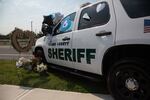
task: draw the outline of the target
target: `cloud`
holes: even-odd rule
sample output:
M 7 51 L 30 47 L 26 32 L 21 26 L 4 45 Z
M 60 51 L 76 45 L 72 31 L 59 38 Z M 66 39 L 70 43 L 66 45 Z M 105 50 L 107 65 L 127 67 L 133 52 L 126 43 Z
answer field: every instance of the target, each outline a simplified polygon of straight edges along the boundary
M 60 12 L 65 15 L 67 15 L 71 13 L 76 10 L 77 7 L 81 4 L 87 1 L 98 1 L 96 0 L 60 0 L 0 0 L 0 16 L 1 14 L 0 23 L 1 21 L 0 28 L 0 33 L 1 33 L 5 34 L 10 32 L 10 31 L 14 29 L 15 26 L 24 29 L 30 29 L 30 25 L 31 19 L 33 22 L 33 28 L 37 30 L 38 32 L 41 28 L 41 24 L 43 19 L 43 15 L 48 15 L 52 13 L 59 12 Z
M 2 5 L 4 1 L 2 0 L 0 0 L 0 5 Z
M 12 5 L 17 6 L 21 4 L 22 0 L 13 0 L 12 3 Z
M 15 7 L 28 8 L 34 8 L 32 9 L 37 8 L 41 8 L 40 2 L 39 1 L 41 0 L 25 0 L 27 1 L 23 0 L 13 0 L 12 3 L 12 5 L 16 6 Z
M 39 1 L 32 0 L 28 1 L 30 0 L 26 0 L 26 3 L 25 1 L 23 5 L 27 7 L 34 8 L 42 8 L 42 6 Z

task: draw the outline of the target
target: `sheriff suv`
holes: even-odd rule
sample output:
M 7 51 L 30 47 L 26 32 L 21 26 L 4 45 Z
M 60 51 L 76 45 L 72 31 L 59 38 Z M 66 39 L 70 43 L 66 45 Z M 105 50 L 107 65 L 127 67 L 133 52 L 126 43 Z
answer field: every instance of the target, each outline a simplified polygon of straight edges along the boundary
M 113 97 L 117 100 L 150 100 L 150 0 L 101 0 L 97 2 L 86 6 L 81 8 L 62 19 L 59 24 L 55 28 L 53 34 L 44 36 L 37 40 L 33 51 L 35 55 L 39 55 L 49 63 L 56 65 L 63 66 L 69 68 L 103 76 L 107 79 L 108 88 Z

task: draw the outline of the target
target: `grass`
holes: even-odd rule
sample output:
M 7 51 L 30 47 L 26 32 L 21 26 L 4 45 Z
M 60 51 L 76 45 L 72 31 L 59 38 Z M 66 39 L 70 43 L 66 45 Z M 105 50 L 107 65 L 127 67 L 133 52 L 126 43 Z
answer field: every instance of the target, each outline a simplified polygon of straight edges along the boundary
M 22 69 L 17 69 L 15 65 L 15 61 L 9 60 L 0 60 L 0 84 L 4 84 L 17 85 L 31 87 L 37 88 L 52 89 L 66 91 L 70 91 L 86 93 L 98 93 L 107 94 L 108 92 L 107 90 L 105 81 L 101 80 L 101 78 L 99 82 L 94 82 L 90 80 L 82 78 L 81 78 L 78 76 L 72 75 L 67 73 L 61 72 L 57 70 L 50 69 L 47 76 L 43 75 L 39 75 L 41 74 L 35 72 L 29 71 Z

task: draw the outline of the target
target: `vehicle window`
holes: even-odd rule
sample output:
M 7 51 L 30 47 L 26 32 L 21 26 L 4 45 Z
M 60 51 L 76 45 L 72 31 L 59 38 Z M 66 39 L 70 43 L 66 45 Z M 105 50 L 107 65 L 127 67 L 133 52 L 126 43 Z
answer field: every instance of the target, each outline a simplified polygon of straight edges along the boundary
M 150 0 L 120 0 L 125 10 L 130 18 L 137 18 L 141 17 L 150 16 Z
M 78 30 L 79 28 L 79 30 L 92 27 L 103 25 L 107 23 L 108 22 L 110 18 L 109 7 L 107 3 L 106 2 L 102 2 L 100 3 L 99 3 L 95 5 L 89 7 L 82 10 L 79 22 Z
M 73 13 L 69 15 L 62 20 L 58 25 L 54 31 L 54 35 L 65 33 L 67 32 L 71 32 L 73 28 L 74 21 L 76 13 Z

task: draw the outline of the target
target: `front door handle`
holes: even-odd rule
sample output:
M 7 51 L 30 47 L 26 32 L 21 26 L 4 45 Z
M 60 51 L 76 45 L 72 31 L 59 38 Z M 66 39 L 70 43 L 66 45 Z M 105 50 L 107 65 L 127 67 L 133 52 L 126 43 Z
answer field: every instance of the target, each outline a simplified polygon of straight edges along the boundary
M 61 40 L 66 41 L 71 39 L 69 37 L 65 37 Z
M 98 33 L 96 33 L 96 36 L 107 36 L 112 34 L 112 32 L 102 31 Z

